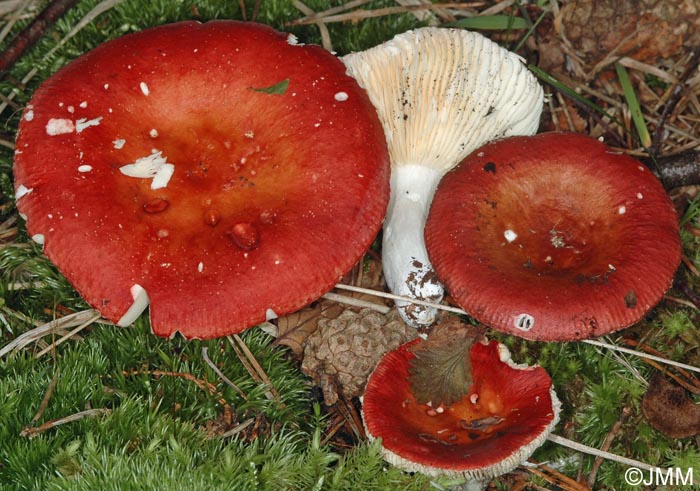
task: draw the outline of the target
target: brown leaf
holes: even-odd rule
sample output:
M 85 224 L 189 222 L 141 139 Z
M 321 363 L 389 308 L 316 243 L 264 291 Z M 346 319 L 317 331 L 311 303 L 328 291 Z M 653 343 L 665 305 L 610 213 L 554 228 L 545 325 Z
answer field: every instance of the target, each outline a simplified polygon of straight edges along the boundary
M 342 305 L 329 301 L 323 300 L 318 302 L 312 307 L 308 307 L 286 316 L 280 317 L 277 322 L 278 334 L 276 344 L 284 345 L 288 347 L 297 355 L 301 356 L 303 353 L 305 341 L 312 333 L 316 331 L 318 321 L 322 316 L 331 319 L 335 318 L 341 314 L 344 309 Z
M 411 391 L 418 402 L 424 404 L 429 402 L 435 407 L 442 405 L 447 406 L 459 400 L 468 393 L 469 388 L 472 384 L 471 369 L 470 349 L 477 336 L 474 330 L 453 317 L 454 321 L 437 325 L 426 340 L 416 346 L 409 371 L 409 382 L 411 386 Z
M 564 5 L 561 10 L 561 20 L 564 33 L 574 46 L 579 54 L 583 56 L 590 65 L 595 65 L 614 52 L 613 61 L 623 55 L 643 62 L 654 63 L 657 58 L 669 57 L 680 49 L 689 28 L 688 19 L 684 19 L 680 16 L 671 14 L 664 4 L 658 0 L 631 0 L 611 1 L 582 0 Z M 666 0 L 667 3 L 682 5 L 683 0 Z

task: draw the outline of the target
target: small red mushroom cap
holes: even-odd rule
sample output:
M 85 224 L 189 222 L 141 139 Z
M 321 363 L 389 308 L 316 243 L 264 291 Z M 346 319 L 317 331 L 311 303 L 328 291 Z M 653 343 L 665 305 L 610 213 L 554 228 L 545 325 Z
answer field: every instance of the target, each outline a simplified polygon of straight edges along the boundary
M 23 115 L 16 144 L 15 173 L 18 209 L 27 219 L 29 234 L 44 243 L 44 251 L 89 303 L 111 321 L 128 325 L 150 301 L 151 328 L 157 335 L 170 336 L 178 331 L 188 338 L 209 338 L 238 332 L 272 317 L 294 311 L 324 294 L 352 267 L 370 245 L 380 227 L 389 198 L 389 162 L 383 131 L 371 102 L 339 60 L 320 47 L 298 45 L 295 38 L 259 24 L 217 20 L 209 23 L 185 22 L 150 29 L 105 43 L 61 69 L 38 89 Z
M 428 252 L 439 278 L 447 285 L 451 295 L 473 317 L 495 329 L 530 339 L 552 341 L 573 340 L 599 336 L 635 323 L 660 300 L 670 286 L 681 255 L 678 219 L 668 195 L 652 172 L 633 158 L 612 150 L 597 140 L 579 134 L 550 133 L 527 137 L 512 137 L 489 144 L 472 153 L 440 183 L 430 212 L 425 231 Z
M 387 462 L 408 471 L 418 471 L 428 475 L 462 476 L 471 479 L 485 479 L 508 472 L 523 462 L 542 444 L 557 422 L 560 404 L 552 388 L 551 379 L 543 368 L 516 365 L 511 362 L 507 348 L 495 341 L 474 343 L 470 349 L 473 383 L 468 393 L 459 401 L 446 407 L 418 404 L 410 389 L 409 370 L 419 338 L 385 355 L 369 378 L 363 398 L 363 419 L 368 436 L 372 439 L 381 438 L 382 451 Z

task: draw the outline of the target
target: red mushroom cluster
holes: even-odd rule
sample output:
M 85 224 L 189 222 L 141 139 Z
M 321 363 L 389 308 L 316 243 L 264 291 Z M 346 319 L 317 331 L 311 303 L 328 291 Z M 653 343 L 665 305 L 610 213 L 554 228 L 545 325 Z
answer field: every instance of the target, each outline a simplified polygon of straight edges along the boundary
M 384 216 L 389 196 L 389 162 L 383 130 L 370 101 L 339 60 L 318 46 L 298 46 L 295 38 L 255 23 L 219 21 L 206 23 L 186 22 L 158 27 L 107 42 L 61 69 L 37 90 L 23 115 L 17 138 L 14 172 L 18 210 L 26 217 L 28 231 L 88 303 L 117 324 L 128 325 L 150 304 L 151 329 L 158 335 L 171 336 L 178 331 L 188 338 L 208 338 L 234 333 L 273 317 L 298 309 L 324 294 L 354 265 L 374 239 Z

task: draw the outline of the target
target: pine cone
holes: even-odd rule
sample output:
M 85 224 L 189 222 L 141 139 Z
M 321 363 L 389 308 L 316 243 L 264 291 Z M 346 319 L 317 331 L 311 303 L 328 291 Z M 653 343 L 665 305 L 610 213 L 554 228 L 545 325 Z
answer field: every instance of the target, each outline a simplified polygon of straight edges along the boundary
M 416 330 L 409 327 L 401 320 L 394 308 L 387 316 L 369 309 L 363 309 L 358 312 L 346 310 L 335 319 L 322 318 L 318 322 L 318 328 L 306 341 L 302 366 L 302 371 L 313 379 L 321 387 L 326 405 L 337 403 L 339 392 L 350 398 L 362 394 L 369 376 L 383 355 L 417 336 Z

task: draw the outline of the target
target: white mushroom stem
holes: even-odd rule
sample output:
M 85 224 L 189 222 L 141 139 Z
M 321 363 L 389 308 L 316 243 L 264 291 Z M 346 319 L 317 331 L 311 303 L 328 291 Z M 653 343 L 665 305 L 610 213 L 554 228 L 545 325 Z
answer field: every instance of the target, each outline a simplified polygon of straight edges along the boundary
M 391 180 L 391 197 L 384 225 L 383 246 L 383 268 L 388 287 L 394 294 L 436 302 L 441 302 L 445 289 L 438 280 L 430 263 L 423 238 L 423 233 L 430 205 L 437 186 L 442 176 L 442 171 L 434 168 L 418 165 L 406 165 L 393 169 Z M 434 322 L 437 312 L 435 308 L 404 301 L 397 300 L 396 305 L 403 318 L 412 325 L 428 325 Z

